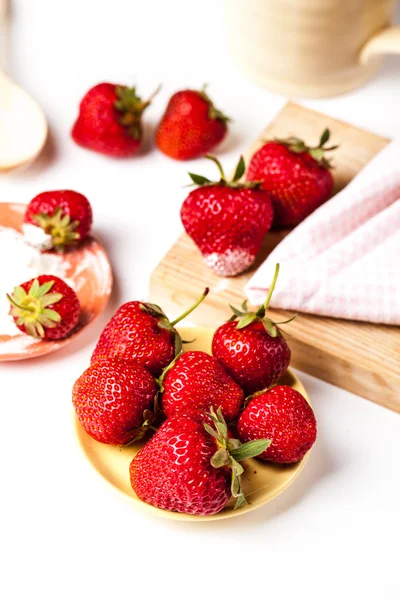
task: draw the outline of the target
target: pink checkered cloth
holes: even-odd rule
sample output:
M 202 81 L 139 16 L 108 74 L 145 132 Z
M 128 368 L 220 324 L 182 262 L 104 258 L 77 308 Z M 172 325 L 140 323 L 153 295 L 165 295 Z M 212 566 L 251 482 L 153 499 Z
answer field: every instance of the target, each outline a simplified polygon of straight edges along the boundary
M 276 263 L 280 263 L 280 273 L 271 303 L 272 307 L 333 317 L 396 325 L 400 325 L 400 141 L 394 141 L 382 150 L 352 181 L 347 187 L 318 209 L 288 235 L 271 253 L 247 284 L 245 291 L 251 303 L 257 305 L 264 301 L 274 273 Z

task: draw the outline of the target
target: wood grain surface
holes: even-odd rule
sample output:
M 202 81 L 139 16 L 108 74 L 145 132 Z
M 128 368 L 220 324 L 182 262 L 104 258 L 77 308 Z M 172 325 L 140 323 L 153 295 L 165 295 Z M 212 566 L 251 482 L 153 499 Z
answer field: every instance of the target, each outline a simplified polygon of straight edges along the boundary
M 391 409 L 400 412 L 400 328 L 366 323 L 320 317 L 302 313 L 292 322 L 284 326 L 292 353 L 292 366 Z M 182 234 L 152 274 L 150 285 L 150 300 L 159 304 L 171 315 L 178 315 L 198 297 L 205 286 L 209 286 L 211 291 L 207 299 L 190 318 L 196 325 L 217 326 L 230 317 L 229 303 L 237 304 L 244 299 L 243 287 L 254 271 L 286 233 L 271 232 L 267 235 L 256 264 L 248 272 L 233 278 L 221 278 L 205 265 L 198 249 L 186 234 Z M 303 138 L 313 145 L 325 127 L 330 127 L 333 143 L 341 144 L 334 156 L 336 191 L 344 187 L 362 168 L 369 160 L 387 144 L 388 140 L 345 123 L 289 102 L 250 148 L 245 157 L 249 158 L 265 139 L 295 135 Z M 279 321 L 291 315 L 284 311 L 271 310 L 271 315 Z

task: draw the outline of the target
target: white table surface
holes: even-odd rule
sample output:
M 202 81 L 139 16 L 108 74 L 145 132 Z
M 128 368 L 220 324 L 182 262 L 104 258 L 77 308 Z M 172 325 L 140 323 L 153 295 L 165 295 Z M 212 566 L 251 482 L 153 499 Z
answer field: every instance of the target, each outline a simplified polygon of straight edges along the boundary
M 204 160 L 184 164 L 171 161 L 154 149 L 150 140 L 170 93 L 185 86 L 199 87 L 208 81 L 210 96 L 234 121 L 218 153 L 229 171 L 239 155 L 284 104 L 284 99 L 245 81 L 228 59 L 222 34 L 222 10 L 220 1 L 206 0 L 196 4 L 183 0 L 154 1 L 45 0 L 14 0 L 7 63 L 10 74 L 40 101 L 48 117 L 51 129 L 50 143 L 42 156 L 29 170 L 0 178 L 0 201 L 27 202 L 40 191 L 67 187 L 86 193 L 94 207 L 94 230 L 109 252 L 117 280 L 108 313 L 73 345 L 47 358 L 0 366 L 1 398 L 1 459 L 0 542 L 3 552 L 0 595 L 4 600 L 78 598 L 156 598 L 238 597 L 330 599 L 351 598 L 398 600 L 400 592 L 398 580 L 399 554 L 400 451 L 399 418 L 396 414 L 311 377 L 301 374 L 315 408 L 319 430 L 318 440 L 302 476 L 280 498 L 246 516 L 217 523 L 196 525 L 151 518 L 135 509 L 109 490 L 80 453 L 72 426 L 71 385 L 87 365 L 92 348 L 106 318 L 124 301 L 145 298 L 151 271 L 180 232 L 179 207 L 184 196 L 188 170 L 210 174 L 213 168 Z M 145 116 L 148 141 L 144 152 L 131 160 L 117 162 L 77 148 L 68 136 L 81 97 L 89 87 L 102 80 L 123 83 L 136 82 L 144 96 L 162 82 L 165 87 Z M 374 81 L 350 95 L 303 104 L 387 136 L 400 136 L 400 91 L 399 62 L 390 58 Z

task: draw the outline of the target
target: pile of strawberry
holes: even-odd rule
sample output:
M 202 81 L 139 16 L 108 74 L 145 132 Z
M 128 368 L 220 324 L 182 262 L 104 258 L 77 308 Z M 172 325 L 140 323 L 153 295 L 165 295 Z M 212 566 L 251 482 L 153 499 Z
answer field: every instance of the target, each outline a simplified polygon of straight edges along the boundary
M 243 272 L 254 264 L 265 236 L 271 227 L 280 229 L 291 228 L 299 224 L 331 196 L 333 188 L 330 160 L 326 159 L 326 153 L 335 150 L 338 146 L 328 146 L 330 135 L 328 128 L 323 132 L 317 145 L 311 147 L 297 137 L 265 141 L 251 158 L 244 181 L 245 167 L 242 157 L 239 162 L 233 179 L 228 181 L 218 160 L 208 154 L 227 134 L 229 120 L 213 103 L 203 87 L 201 91 L 186 89 L 175 93 L 170 99 L 156 132 L 155 141 L 159 149 L 168 156 L 178 160 L 186 160 L 205 156 L 212 159 L 218 166 L 220 177 L 215 183 L 202 176 L 189 174 L 197 187 L 184 202 L 181 211 L 181 220 L 186 231 L 200 249 L 206 264 L 220 276 L 234 276 Z M 149 100 L 143 101 L 134 88 L 110 83 L 101 83 L 88 91 L 81 101 L 77 119 L 72 128 L 72 137 L 76 143 L 90 150 L 114 157 L 128 157 L 137 153 L 142 141 L 142 116 L 155 94 Z
M 79 300 L 75 292 L 65 281 L 54 275 L 43 274 L 34 279 L 22 283 L 14 288 L 13 292 L 7 296 L 10 303 L 10 313 L 20 331 L 33 337 L 49 340 L 58 340 L 66 337 L 72 333 L 78 324 L 81 308 Z M 92 208 L 87 198 L 80 193 L 70 190 L 56 190 L 41 193 L 34 197 L 27 206 L 23 223 L 42 229 L 50 238 L 45 248 L 46 251 L 61 253 L 69 251 L 88 238 L 92 223 Z
M 73 388 L 73 402 L 79 422 L 86 432 L 96 440 L 105 444 L 125 445 L 141 438 L 144 443 L 131 462 L 129 472 L 132 489 L 141 500 L 161 509 L 199 515 L 211 515 L 221 511 L 233 496 L 236 508 L 246 503 L 239 479 L 244 470 L 240 462 L 251 457 L 281 463 L 293 463 L 302 459 L 316 439 L 316 422 L 312 409 L 301 394 L 286 385 L 275 385 L 290 363 L 290 350 L 278 326 L 266 314 L 278 272 L 278 267 L 266 302 L 255 312 L 249 311 L 245 302 L 240 310 L 235 309 L 232 318 L 215 331 L 212 344 L 212 355 L 199 351 L 182 352 L 182 340 L 174 326 L 199 304 L 209 292 L 207 288 L 197 303 L 177 320 L 170 322 L 159 306 L 145 302 L 129 302 L 120 307 L 102 332 L 91 359 L 91 365 L 76 381 Z
M 252 156 L 244 182 L 245 164 L 241 156 L 232 180 L 228 181 L 218 160 L 212 156 L 205 156 L 215 162 L 219 169 L 220 179 L 214 182 L 200 175 L 189 174 L 197 188 L 188 195 L 181 208 L 181 220 L 186 231 L 201 251 L 204 261 L 219 276 L 234 276 L 243 272 L 254 264 L 265 236 L 272 227 L 280 229 L 296 226 L 331 196 L 333 181 L 329 162 L 325 157 L 325 152 L 337 148 L 326 146 L 330 136 L 329 130 L 324 130 L 317 147 L 310 148 L 297 138 L 267 142 Z
M 73 126 L 71 134 L 74 141 L 84 148 L 116 158 L 125 158 L 134 155 L 141 146 L 143 133 L 142 120 L 143 114 L 159 90 L 159 87 L 148 100 L 143 101 L 134 88 L 105 82 L 92 87 L 81 100 L 78 117 Z M 194 90 L 186 89 L 175 93 L 170 99 L 156 132 L 155 141 L 159 149 L 166 155 L 177 160 L 188 160 L 203 156 L 223 140 L 227 132 L 227 125 L 229 118 L 216 108 L 208 95 L 204 86 L 202 90 Z

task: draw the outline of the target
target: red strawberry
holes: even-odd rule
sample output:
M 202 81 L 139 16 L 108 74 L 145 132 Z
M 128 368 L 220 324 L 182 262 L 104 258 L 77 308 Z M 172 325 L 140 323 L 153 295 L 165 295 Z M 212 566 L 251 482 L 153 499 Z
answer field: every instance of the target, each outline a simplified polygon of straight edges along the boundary
M 160 376 L 163 369 L 169 365 L 174 358 L 182 350 L 182 341 L 174 326 L 199 305 L 209 292 L 208 287 L 199 300 L 188 310 L 178 318 L 170 322 L 160 307 L 152 303 L 134 301 L 126 303 L 120 307 L 103 330 L 91 358 L 92 362 L 105 357 L 111 357 L 130 362 L 138 362 L 149 370 L 156 377 Z
M 148 100 L 144 101 L 137 95 L 135 87 L 130 88 L 125 86 L 108 83 L 101 83 L 90 89 L 83 98 L 80 104 L 79 114 L 71 133 L 74 140 L 77 144 L 94 151 L 115 157 L 128 157 L 134 154 L 139 148 L 142 137 L 141 117 L 143 112 L 147 108 L 158 89 Z
M 272 322 L 266 315 L 266 313 L 279 271 L 279 265 L 277 265 L 273 282 L 270 288 L 268 296 L 264 304 L 255 312 L 248 312 L 247 307 L 247 302 L 242 303 L 242 311 L 232 308 L 234 314 L 229 321 L 218 328 L 214 333 L 212 345 L 213 354 L 231 376 L 242 388 L 247 395 L 268 387 L 277 381 L 286 370 L 290 362 L 291 352 L 276 323 Z
M 92 223 L 92 211 L 91 206 L 87 198 L 83 195 L 77 192 L 70 190 L 59 190 L 40 193 L 31 200 L 27 207 L 23 221 L 40 227 L 48 234 L 52 235 L 52 248 L 58 251 L 62 251 L 67 247 L 75 245 L 79 241 L 86 239 L 89 234 Z
M 138 453 L 132 461 L 130 467 L 131 485 L 138 497 L 145 502 L 162 509 L 198 515 L 212 515 L 222 510 L 230 499 L 231 495 L 237 499 L 235 508 L 241 506 L 245 500 L 240 484 L 240 478 L 243 468 L 238 462 L 263 452 L 269 446 L 270 440 L 259 440 L 248 445 L 242 445 L 236 440 L 229 438 L 226 425 L 220 411 L 209 416 L 198 411 L 189 411 L 185 414 L 173 416 L 165 422 L 151 439 Z
M 217 164 L 221 177 L 220 181 L 212 182 L 205 177 L 189 174 L 195 184 L 200 186 L 190 193 L 181 207 L 181 219 L 185 229 L 200 249 L 205 263 L 220 276 L 234 276 L 244 271 L 253 264 L 264 237 L 271 227 L 273 216 L 272 204 L 268 194 L 257 188 L 258 184 L 238 183 L 245 170 L 243 158 L 239 160 L 233 180 L 228 183 L 220 164 L 214 157 L 207 156 Z
M 141 427 L 154 405 L 154 401 L 157 391 L 156 383 L 147 370 L 138 363 L 132 363 L 128 364 L 114 359 L 103 359 L 94 363 L 78 378 L 73 387 L 73 402 L 80 424 L 90 436 L 102 443 L 119 445 L 127 443 L 142 435 Z
M 225 371 L 215 358 L 201 351 L 190 351 L 183 354 L 167 372 L 162 382 L 163 393 L 162 398 L 162 406 L 164 413 L 168 417 L 185 412 L 189 409 L 207 411 L 211 408 L 215 410 L 220 408 L 225 419 L 229 422 L 237 419 L 244 400 L 243 392 Z
M 338 146 L 325 147 L 331 134 L 327 129 L 323 132 L 318 147 L 309 147 L 301 140 L 295 137 L 267 142 L 253 156 L 249 165 L 246 178 L 250 181 L 261 181 L 263 189 L 271 195 L 275 211 L 274 226 L 284 228 L 292 227 L 300 223 L 331 196 L 333 187 L 333 178 L 330 170 L 331 166 L 329 161 L 324 156 L 325 152 L 333 150 Z
M 254 396 L 241 414 L 237 426 L 238 434 L 241 441 L 246 442 L 264 437 L 272 438 L 271 444 L 258 458 L 279 463 L 293 463 L 302 459 L 315 442 L 317 433 L 315 416 L 311 407 L 300 393 L 288 386 L 275 386 L 270 390 Z
M 204 89 L 200 91 L 186 90 L 175 93 L 170 99 L 165 113 L 159 125 L 156 135 L 156 144 L 163 153 L 172 158 L 180 160 L 192 159 L 205 155 L 219 143 L 226 136 L 228 118 L 218 110 L 214 106 Z
M 26 334 L 48 340 L 57 340 L 67 337 L 77 324 L 80 316 L 80 304 L 77 296 L 73 289 L 58 277 L 51 275 L 41 275 L 16 287 L 11 295 L 6 294 L 10 302 L 10 313 L 19 329 Z

